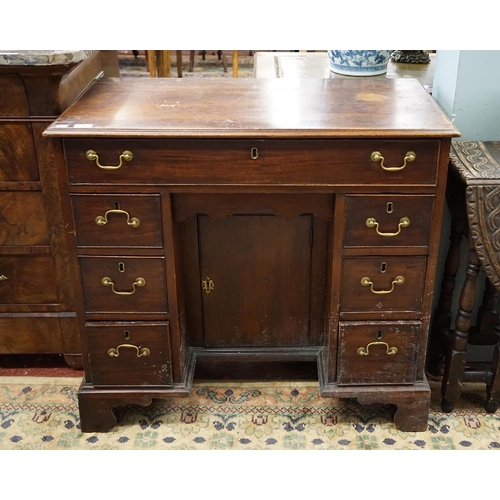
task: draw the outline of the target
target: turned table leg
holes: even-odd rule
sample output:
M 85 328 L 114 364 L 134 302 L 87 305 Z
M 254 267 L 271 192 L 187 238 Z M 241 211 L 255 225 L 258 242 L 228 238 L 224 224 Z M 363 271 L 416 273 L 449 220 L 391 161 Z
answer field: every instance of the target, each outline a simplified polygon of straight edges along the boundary
M 429 350 L 427 366 L 428 373 L 437 376 L 442 375 L 442 369 L 449 340 L 449 333 L 452 317 L 451 310 L 457 274 L 460 262 L 460 248 L 467 226 L 465 213 L 453 215 L 451 223 L 450 238 L 450 244 L 445 263 L 438 305 L 435 311 L 429 342 Z
M 451 343 L 446 361 L 444 374 L 442 384 L 442 402 L 441 407 L 444 412 L 450 412 L 454 409 L 454 404 L 460 395 L 460 385 L 463 378 L 466 361 L 466 350 L 469 332 L 471 325 L 471 318 L 476 296 L 476 289 L 477 279 L 480 268 L 480 263 L 472 242 L 470 239 L 466 275 L 459 302 L 459 307 L 455 324 L 455 328 L 452 334 Z

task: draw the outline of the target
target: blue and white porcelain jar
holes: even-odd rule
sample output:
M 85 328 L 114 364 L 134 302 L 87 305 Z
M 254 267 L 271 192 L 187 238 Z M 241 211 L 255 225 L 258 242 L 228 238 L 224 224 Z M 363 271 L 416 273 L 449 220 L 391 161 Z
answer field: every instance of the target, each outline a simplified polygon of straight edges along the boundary
M 331 71 L 339 74 L 353 76 L 371 76 L 380 75 L 386 73 L 392 50 L 328 50 Z

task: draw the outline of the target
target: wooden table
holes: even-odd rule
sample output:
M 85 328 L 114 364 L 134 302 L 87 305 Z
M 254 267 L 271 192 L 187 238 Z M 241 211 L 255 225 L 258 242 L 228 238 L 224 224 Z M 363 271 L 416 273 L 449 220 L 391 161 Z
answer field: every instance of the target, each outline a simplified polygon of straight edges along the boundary
M 326 52 L 295 53 L 291 52 L 256 52 L 254 56 L 254 77 L 259 78 L 341 78 L 356 79 L 361 78 L 336 74 L 330 71 L 329 59 Z M 379 79 L 390 78 L 416 78 L 431 94 L 433 81 L 435 62 L 435 54 L 430 54 L 430 64 L 413 64 L 389 62 L 386 74 L 369 78 Z
M 446 261 L 439 303 L 434 319 L 429 365 L 430 371 L 437 372 L 441 356 L 446 360 L 442 385 L 442 409 L 448 412 L 453 410 L 454 402 L 459 398 L 461 382 L 485 382 L 487 391 L 485 406 L 488 412 L 496 412 L 500 399 L 500 333 L 498 329 L 499 320 L 496 305 L 496 299 L 500 284 L 500 142 L 457 141 L 452 143 L 448 195 L 452 215 L 450 245 Z M 455 325 L 451 327 L 451 307 L 456 278 L 459 268 L 460 244 L 464 237 L 468 238 L 469 248 L 464 284 L 461 292 Z M 495 345 L 492 362 L 470 363 L 466 362 L 466 351 L 468 343 L 478 345 Z M 485 290 L 476 325 L 471 325 L 480 270 L 486 274 Z
M 116 424 L 113 407 L 129 403 L 147 405 L 153 399 L 188 393 L 198 359 L 243 363 L 317 362 L 320 393 L 325 397 L 356 398 L 363 404 L 382 403 L 396 405 L 395 424 L 404 431 L 426 430 L 431 395 L 424 368 L 451 138 L 460 134 L 416 79 L 193 79 L 184 81 L 149 79 L 101 80 L 45 132 L 65 154 L 66 164 L 59 165 L 80 333 L 85 352 L 85 379 L 78 393 L 82 431 L 106 431 Z

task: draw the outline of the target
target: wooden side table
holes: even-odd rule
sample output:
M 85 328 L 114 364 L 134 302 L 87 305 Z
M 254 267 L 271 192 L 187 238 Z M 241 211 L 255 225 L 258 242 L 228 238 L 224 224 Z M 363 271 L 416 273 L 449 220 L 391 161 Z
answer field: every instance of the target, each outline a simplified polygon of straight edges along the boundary
M 436 372 L 440 356 L 444 356 L 444 372 L 442 384 L 442 409 L 446 412 L 452 411 L 455 403 L 459 396 L 462 382 L 485 382 L 486 388 L 485 409 L 490 412 L 496 412 L 500 401 L 500 333 L 496 303 L 497 293 L 500 289 L 500 142 L 457 141 L 452 143 L 450 155 L 450 173 L 448 181 L 448 198 L 452 215 L 450 246 L 446 261 L 439 303 L 435 314 L 429 354 L 429 372 Z M 454 329 L 450 331 L 452 298 L 459 266 L 460 244 L 464 237 L 468 238 L 469 248 L 465 279 L 461 292 Z M 466 349 L 468 345 L 494 345 L 493 359 L 486 363 L 466 363 Z M 472 324 L 478 277 L 482 268 L 486 276 L 485 287 L 482 303 L 478 312 L 476 324 Z

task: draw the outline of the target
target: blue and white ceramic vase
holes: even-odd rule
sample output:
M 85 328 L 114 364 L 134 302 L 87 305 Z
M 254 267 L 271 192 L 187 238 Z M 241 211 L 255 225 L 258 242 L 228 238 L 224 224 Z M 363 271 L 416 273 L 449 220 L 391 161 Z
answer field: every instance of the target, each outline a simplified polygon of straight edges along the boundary
M 386 73 L 389 60 L 393 51 L 391 50 L 328 50 L 331 71 L 339 74 L 351 76 L 371 76 L 380 75 Z

